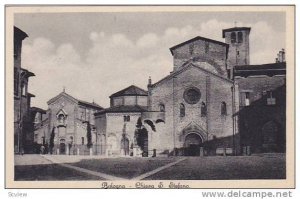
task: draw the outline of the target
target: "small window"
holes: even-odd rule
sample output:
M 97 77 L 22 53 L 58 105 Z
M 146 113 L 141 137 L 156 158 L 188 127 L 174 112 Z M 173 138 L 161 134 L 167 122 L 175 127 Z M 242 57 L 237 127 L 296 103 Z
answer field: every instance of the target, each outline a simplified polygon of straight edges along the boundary
M 205 53 L 208 53 L 209 51 L 209 42 L 205 42 Z
M 165 105 L 164 104 L 160 104 L 159 107 L 160 112 L 165 112 Z
M 124 122 L 129 122 L 130 120 L 130 116 L 128 115 L 124 115 L 123 118 L 124 118 Z
M 245 106 L 249 106 L 250 104 L 250 93 L 249 92 L 245 92 Z
M 226 104 L 227 103 L 223 102 L 221 104 L 221 115 L 227 115 L 227 109 Z
M 237 33 L 233 32 L 231 34 L 231 43 L 236 43 L 236 34 Z
M 83 146 L 84 144 L 84 137 L 81 137 L 81 140 Z
M 203 101 L 201 104 L 201 117 L 206 117 L 207 113 L 207 107 L 205 103 Z
M 276 98 L 274 97 L 274 93 L 271 91 L 267 91 L 267 105 L 275 105 L 276 103 Z
M 243 33 L 242 32 L 238 32 L 238 43 L 242 43 L 243 41 Z
M 180 106 L 180 117 L 184 117 L 185 115 L 185 108 L 184 104 L 181 103 Z
M 238 50 L 237 53 L 238 56 L 240 54 Z

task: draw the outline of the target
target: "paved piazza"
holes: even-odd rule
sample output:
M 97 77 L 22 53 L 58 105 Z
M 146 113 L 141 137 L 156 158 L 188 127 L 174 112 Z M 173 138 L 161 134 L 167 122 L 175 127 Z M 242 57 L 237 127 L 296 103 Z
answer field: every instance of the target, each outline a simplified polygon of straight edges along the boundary
M 72 156 L 30 155 L 15 155 L 15 180 L 47 180 L 51 181 L 60 180 L 148 180 L 197 180 L 252 179 L 284 179 L 286 175 L 285 154 L 265 154 L 263 155 L 243 156 L 231 157 L 214 156 L 208 157 L 163 157 L 149 158 L 115 157 L 111 158 L 95 156 Z M 37 172 L 27 172 L 34 170 Z

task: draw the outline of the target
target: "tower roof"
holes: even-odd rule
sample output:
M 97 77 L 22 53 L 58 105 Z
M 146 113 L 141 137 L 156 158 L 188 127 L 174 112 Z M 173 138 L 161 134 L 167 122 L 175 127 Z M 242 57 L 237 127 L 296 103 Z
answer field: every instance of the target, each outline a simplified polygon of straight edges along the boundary
M 147 91 L 144 90 L 134 85 L 132 85 L 128 87 L 111 95 L 110 98 L 112 97 L 125 96 L 148 96 L 148 95 Z
M 227 32 L 238 31 L 245 31 L 245 30 L 250 32 L 251 28 L 249 27 L 236 27 L 232 28 L 224 29 L 222 31 L 222 37 L 224 38 L 225 37 L 225 33 Z

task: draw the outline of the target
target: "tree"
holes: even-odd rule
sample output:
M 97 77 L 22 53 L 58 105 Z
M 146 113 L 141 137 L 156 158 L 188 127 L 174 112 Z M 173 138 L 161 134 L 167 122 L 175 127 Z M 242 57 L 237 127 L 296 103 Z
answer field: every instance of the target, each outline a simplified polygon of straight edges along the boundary
M 53 154 L 54 143 L 55 131 L 55 127 L 53 127 L 50 137 L 50 145 L 49 146 L 50 150 L 50 154 Z
M 142 118 L 138 118 L 136 126 L 135 134 L 135 138 L 136 144 L 137 145 L 141 148 L 141 150 L 145 151 L 145 139 L 148 139 L 148 133 L 147 129 L 143 126 L 141 119 Z
M 89 122 L 87 122 L 87 147 L 90 148 L 92 147 L 92 137 L 91 130 L 91 126 Z

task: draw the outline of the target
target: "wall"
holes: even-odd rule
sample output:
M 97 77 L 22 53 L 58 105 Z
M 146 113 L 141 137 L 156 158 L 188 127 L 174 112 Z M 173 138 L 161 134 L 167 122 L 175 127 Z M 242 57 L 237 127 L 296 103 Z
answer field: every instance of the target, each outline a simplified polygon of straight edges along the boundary
M 160 83 L 151 89 L 151 111 L 158 111 L 159 104 L 163 103 L 165 106 L 165 126 L 161 137 L 157 141 L 161 143 L 160 145 L 165 147 L 165 149 L 171 149 L 174 147 L 173 138 L 173 130 L 175 130 L 175 146 L 178 148 L 183 147 L 184 139 L 183 130 L 192 126 L 202 132 L 203 139 L 207 141 L 207 128 L 208 130 L 208 139 L 225 137 L 232 135 L 233 131 L 232 112 L 232 96 L 231 87 L 234 85 L 228 81 L 215 76 L 210 73 L 207 73 L 191 66 L 190 68 L 176 76 L 176 78 L 170 79 Z M 195 104 L 188 104 L 183 98 L 184 91 L 191 87 L 195 87 L 199 89 L 201 93 L 201 99 Z M 206 103 L 208 107 L 208 115 L 205 117 L 201 117 L 201 105 L 202 101 Z M 227 116 L 221 116 L 221 101 L 225 101 L 227 105 Z M 180 118 L 180 103 L 183 103 L 185 107 L 185 116 Z M 174 85 L 174 95 L 172 94 Z
M 285 122 L 286 118 L 286 93 L 285 76 L 275 76 L 271 77 L 263 76 L 259 76 L 251 77 L 246 78 L 236 78 L 236 82 L 238 83 L 239 87 L 241 105 L 243 105 L 244 98 L 242 94 L 246 91 L 250 93 L 250 106 L 240 106 L 239 115 L 240 120 L 239 123 L 241 138 L 241 146 L 250 146 L 253 153 L 266 152 L 285 152 L 285 140 L 286 132 L 285 130 L 286 126 Z M 264 140 L 269 138 L 264 138 L 263 131 L 263 126 L 271 121 L 275 123 L 278 127 L 278 131 L 273 135 L 275 140 L 272 147 L 269 143 L 269 146 L 264 145 Z M 276 105 L 267 105 L 267 95 L 266 91 L 273 91 L 273 96 L 276 100 Z
M 213 61 L 218 65 L 219 65 L 221 69 L 225 74 L 226 70 L 226 46 L 211 42 L 210 42 L 203 40 L 197 40 L 195 41 L 179 47 L 174 50 L 173 52 L 174 68 L 175 70 L 179 68 L 183 64 L 187 61 L 194 57 L 199 57 L 203 59 L 205 61 L 209 60 Z M 206 54 L 205 49 L 207 44 L 206 43 L 209 45 L 208 51 Z M 190 48 L 193 48 L 192 54 Z

